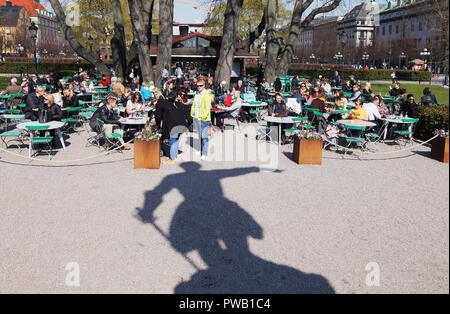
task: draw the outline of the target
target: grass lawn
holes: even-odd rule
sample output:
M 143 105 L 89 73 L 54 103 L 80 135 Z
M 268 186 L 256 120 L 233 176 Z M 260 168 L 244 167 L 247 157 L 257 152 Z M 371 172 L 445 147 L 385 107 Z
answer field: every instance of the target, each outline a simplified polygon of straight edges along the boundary
M 0 91 L 5 89 L 10 79 L 11 78 L 4 77 L 0 77 Z
M 417 84 L 401 84 L 401 88 L 405 88 L 407 90 L 407 94 L 412 94 L 415 96 L 416 102 L 420 102 L 421 97 L 423 96 L 423 92 L 424 88 L 429 87 L 434 95 L 435 95 L 437 99 L 439 104 L 444 104 L 449 105 L 449 89 L 443 88 L 444 87 L 433 86 L 422 84 L 421 85 Z M 380 93 L 382 95 L 388 95 L 389 90 L 389 86 L 392 86 L 392 84 L 385 84 L 381 85 L 377 84 L 372 84 L 372 89 L 376 94 Z

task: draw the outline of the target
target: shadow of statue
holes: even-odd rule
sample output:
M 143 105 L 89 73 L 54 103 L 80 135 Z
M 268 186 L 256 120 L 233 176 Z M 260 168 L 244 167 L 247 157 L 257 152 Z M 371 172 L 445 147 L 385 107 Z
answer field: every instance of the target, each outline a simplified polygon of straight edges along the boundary
M 214 170 L 202 171 L 199 164 L 192 162 L 186 162 L 181 165 L 186 172 L 167 176 L 154 190 L 146 192 L 144 208 L 138 208 L 137 216 L 142 222 L 152 224 L 170 243 L 173 248 L 182 255 L 197 271 L 187 282 L 180 283 L 175 289 L 174 293 L 187 294 L 213 293 L 228 294 L 264 294 L 281 293 L 285 294 L 308 293 L 334 293 L 333 289 L 325 278 L 320 275 L 306 274 L 293 268 L 276 264 L 262 259 L 252 253 L 248 246 L 248 237 L 263 239 L 263 231 L 261 227 L 249 214 L 236 203 L 224 197 L 220 179 L 235 177 L 257 172 L 259 168 L 243 168 L 227 170 Z M 162 197 L 173 189 L 177 189 L 184 197 L 183 203 L 179 205 L 171 222 L 168 236 L 159 228 L 154 219 L 154 212 L 162 202 Z M 202 271 L 194 262 L 187 257 L 187 253 L 196 250 L 208 268 Z M 245 195 L 245 186 L 242 193 Z

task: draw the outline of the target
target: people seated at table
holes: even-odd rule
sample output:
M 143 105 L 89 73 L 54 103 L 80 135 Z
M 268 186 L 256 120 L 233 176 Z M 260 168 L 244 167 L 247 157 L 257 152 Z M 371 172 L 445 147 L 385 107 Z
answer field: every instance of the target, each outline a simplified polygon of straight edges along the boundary
M 287 116 L 288 112 L 287 107 L 280 93 L 277 93 L 275 96 L 274 100 L 268 107 L 268 112 L 269 116 L 279 115 L 282 116 Z
M 336 87 L 341 86 L 342 82 L 341 76 L 340 76 L 338 71 L 335 71 L 334 75 L 329 79 L 329 80 L 331 87 Z
M 33 121 L 37 121 L 38 119 L 38 111 L 44 104 L 45 87 L 41 86 L 37 86 L 36 91 L 29 94 L 28 94 L 26 102 L 26 106 L 24 110 L 25 118 L 26 119 Z
M 298 90 L 300 87 L 300 83 L 299 76 L 297 75 L 295 75 L 291 82 L 291 86 L 292 90 Z
M 274 91 L 277 93 L 281 93 L 282 92 L 282 88 L 283 86 L 281 81 L 280 78 L 277 77 L 275 80 L 273 87 L 274 87 Z
M 417 115 L 418 105 L 415 101 L 415 98 L 413 94 L 408 94 L 410 95 L 407 95 L 406 99 L 402 104 L 402 105 L 401 109 L 404 115 L 405 116 L 409 118 L 417 118 Z
M 245 85 L 244 87 L 243 82 L 242 80 L 238 80 L 238 83 L 236 88 L 240 91 L 241 94 L 244 94 L 245 92 Z
M 378 110 L 380 113 L 382 117 L 386 117 L 390 113 L 389 109 L 385 104 L 381 95 L 376 95 L 376 97 L 378 100 Z
M 37 86 L 41 86 L 42 84 L 40 80 L 39 79 L 36 74 L 34 74 L 31 76 L 31 80 L 29 80 L 28 85 L 29 93 L 33 93 L 35 90 Z
M 367 101 L 373 101 L 371 100 L 375 97 L 375 93 L 372 91 L 371 86 L 371 85 L 368 81 L 365 85 L 364 89 L 362 91 L 362 95 L 365 99 Z
M 132 92 L 131 88 L 126 88 L 125 87 L 124 92 L 121 96 L 117 98 L 117 101 L 118 105 L 122 106 L 126 106 L 126 105 L 131 98 L 132 94 Z
M 140 87 L 139 79 L 138 77 L 134 77 L 132 80 L 132 81 L 130 85 L 130 89 L 131 87 L 132 92 L 140 91 L 141 85 Z
M 80 90 L 84 93 L 90 92 L 94 92 L 95 90 L 95 88 L 93 82 L 92 82 L 87 74 L 86 74 L 82 76 L 83 80 L 83 81 L 80 86 Z
M 145 103 L 148 103 L 152 98 L 152 94 L 153 94 L 151 90 L 150 89 L 150 85 L 147 81 L 143 81 L 142 86 L 140 91 L 141 95 L 142 98 Z
M 114 126 L 119 126 L 121 123 L 127 121 L 123 118 L 120 118 L 116 115 L 115 110 L 117 107 L 117 100 L 116 96 L 110 95 L 107 100 L 106 106 L 103 106 L 96 110 L 92 116 L 89 124 L 92 129 L 99 135 L 102 133 L 102 129 L 104 129 L 106 134 L 112 134 Z M 99 145 L 107 145 L 103 138 Z M 103 128 L 97 119 L 99 119 L 104 122 Z M 128 149 L 128 147 L 122 146 L 124 149 Z M 104 148 L 109 148 L 108 146 Z
M 298 100 L 301 100 L 302 99 L 302 95 L 300 93 L 298 89 L 294 89 L 293 92 L 292 97 Z
M 366 110 L 362 108 L 364 102 L 362 102 L 364 101 L 360 99 L 355 102 L 355 107 L 351 110 L 350 114 L 350 118 L 353 120 L 359 120 L 368 121 L 368 114 Z
M 328 79 L 323 79 L 323 81 L 321 85 L 322 90 L 327 94 L 330 94 L 332 90 L 332 88 L 330 84 L 329 83 Z
M 425 106 L 429 106 L 438 104 L 436 97 L 433 93 L 432 95 L 431 89 L 427 87 L 427 88 L 424 89 L 422 98 L 421 99 L 421 104 Z
M 134 92 L 131 97 L 131 99 L 127 101 L 126 108 L 126 113 L 127 113 L 129 117 L 135 117 L 139 114 L 144 114 L 145 112 L 145 106 L 143 103 L 142 98 L 140 92 Z
M 215 97 L 216 97 L 223 103 L 225 100 L 226 94 L 225 96 L 226 91 L 225 90 L 226 86 L 226 82 L 224 81 L 222 81 L 218 86 L 215 92 Z
M 29 90 L 29 85 L 28 78 L 24 77 L 22 78 L 22 82 L 20 86 L 26 96 L 27 95 L 30 93 Z
M 79 94 L 81 93 L 81 87 L 79 81 L 76 80 L 72 82 L 72 88 L 74 93 L 78 95 Z
M 63 107 L 66 108 L 72 108 L 77 107 L 79 106 L 79 102 L 78 98 L 70 87 L 66 87 L 63 92 L 63 98 L 62 96 L 63 103 Z
M 342 87 L 342 91 L 348 93 L 352 93 L 353 91 L 353 87 L 350 82 L 349 80 L 346 80 L 343 86 Z
M 122 79 L 120 78 L 116 78 L 113 86 L 112 89 L 113 92 L 116 92 L 116 94 L 119 98 L 120 97 L 125 93 L 125 87 L 122 82 Z
M 390 96 L 397 98 L 402 94 L 401 92 L 400 83 L 395 83 L 393 89 L 392 86 L 389 86 L 389 92 Z
M 353 103 L 359 100 L 362 96 L 362 94 L 360 90 L 358 85 L 356 83 L 353 87 L 353 91 L 351 95 L 348 99 L 349 101 Z
M 319 93 L 317 97 L 312 102 L 310 108 L 313 109 L 320 109 L 318 110 L 322 113 L 327 113 L 328 111 L 328 109 L 326 103 L 325 104 L 326 98 L 326 94 L 324 93 Z
M 102 75 L 102 77 L 100 81 L 99 80 L 99 85 L 105 87 L 109 87 L 111 85 L 111 81 L 110 78 L 105 75 Z
M 374 122 L 382 119 L 382 117 L 378 109 L 379 101 L 377 97 L 374 97 L 371 102 L 365 102 L 362 108 L 367 112 L 368 116 L 368 121 L 372 121 Z
M 335 109 L 338 110 L 347 110 L 348 105 L 348 101 L 344 94 L 344 93 L 341 89 L 339 92 L 338 90 L 337 96 L 335 102 Z M 341 119 L 346 119 L 348 118 L 348 114 L 344 113 L 339 115 L 343 118 Z
M 0 95 L 12 95 L 25 94 L 22 88 L 17 83 L 17 78 L 13 77 L 10 81 L 10 85 L 6 87 L 6 89 L 0 92 Z M 16 98 L 11 104 L 13 108 L 16 108 L 19 103 L 20 105 L 21 100 L 20 98 Z
M 61 108 L 57 103 L 56 105 L 54 97 L 52 94 L 48 94 L 44 96 L 44 105 L 41 106 L 38 111 L 38 117 L 43 110 L 47 111 L 47 122 L 54 121 L 60 121 L 63 117 L 63 113 Z
M 220 128 L 222 128 L 223 124 L 223 119 L 230 118 L 235 118 L 239 116 L 242 106 L 243 101 L 242 101 L 241 97 L 241 93 L 239 89 L 235 88 L 233 88 L 232 93 L 232 102 L 231 107 L 228 107 L 224 108 L 225 112 L 216 114 L 215 117 L 216 121 L 215 125 L 219 127 Z

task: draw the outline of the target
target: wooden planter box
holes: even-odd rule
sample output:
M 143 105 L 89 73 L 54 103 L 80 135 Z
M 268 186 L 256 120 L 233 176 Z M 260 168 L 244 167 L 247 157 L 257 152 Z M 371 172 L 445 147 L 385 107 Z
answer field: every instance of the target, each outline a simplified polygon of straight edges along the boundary
M 155 141 L 134 141 L 134 169 L 160 169 L 160 157 L 161 145 L 159 140 Z
M 322 156 L 323 140 L 309 140 L 301 139 L 297 137 L 294 137 L 294 149 L 293 156 L 294 160 L 297 164 L 301 164 L 322 165 Z
M 449 138 L 437 137 L 439 138 L 434 139 L 432 143 L 431 157 L 434 159 L 444 163 L 449 163 Z

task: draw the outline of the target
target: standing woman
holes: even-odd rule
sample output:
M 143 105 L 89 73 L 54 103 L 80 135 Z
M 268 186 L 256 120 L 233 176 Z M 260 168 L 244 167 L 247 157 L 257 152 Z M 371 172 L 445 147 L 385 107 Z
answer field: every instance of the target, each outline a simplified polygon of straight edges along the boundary
M 210 91 L 206 90 L 205 83 L 202 79 L 197 82 L 197 88 L 198 92 L 195 96 L 191 110 L 191 115 L 193 118 L 194 126 L 199 134 L 199 137 L 201 141 L 201 147 L 199 150 L 201 154 L 201 160 L 206 160 L 208 153 L 208 129 L 211 122 L 211 107 L 213 100 L 212 95 Z

